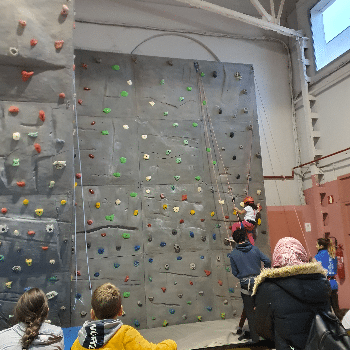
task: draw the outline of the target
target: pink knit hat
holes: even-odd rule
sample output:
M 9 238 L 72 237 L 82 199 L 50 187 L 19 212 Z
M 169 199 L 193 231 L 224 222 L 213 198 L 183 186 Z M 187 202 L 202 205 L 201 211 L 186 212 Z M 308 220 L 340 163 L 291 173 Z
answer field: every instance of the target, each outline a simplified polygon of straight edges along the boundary
M 276 245 L 273 253 L 272 264 L 273 267 L 280 267 L 298 265 L 308 262 L 308 258 L 307 253 L 305 249 L 301 243 L 296 239 L 292 237 L 284 237 L 278 241 Z

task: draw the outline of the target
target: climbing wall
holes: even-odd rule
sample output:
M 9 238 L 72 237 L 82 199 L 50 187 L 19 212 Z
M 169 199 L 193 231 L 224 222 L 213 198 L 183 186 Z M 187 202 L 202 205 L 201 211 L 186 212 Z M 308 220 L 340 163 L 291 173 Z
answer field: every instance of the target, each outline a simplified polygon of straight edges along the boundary
M 72 221 L 73 156 L 72 119 L 73 115 L 72 104 L 73 97 L 72 82 L 73 48 L 72 41 L 73 19 L 72 3 L 54 0 L 48 1 L 31 1 L 17 0 L 12 2 L 6 0 L 2 5 L 2 14 L 0 50 L 0 247 L 0 328 L 6 327 L 6 320 L 11 320 L 14 306 L 21 294 L 30 287 L 38 287 L 48 293 L 50 308 L 49 319 L 55 324 L 65 326 L 70 325 L 70 272 Z
M 89 317 L 91 291 L 104 282 L 112 282 L 121 289 L 125 314 L 122 322 L 141 328 L 147 328 L 233 317 L 241 307 L 240 290 L 236 287 L 237 281 L 232 275 L 227 254 L 231 248 L 223 244 L 230 231 L 229 225 L 238 219 L 233 213 L 232 197 L 238 207 L 248 193 L 265 207 L 260 149 L 254 87 L 254 71 L 251 65 L 175 59 L 82 51 L 76 52 L 76 84 L 78 123 L 78 139 L 76 144 L 77 212 L 77 275 L 72 287 L 72 325 L 79 325 Z M 257 246 L 269 252 L 264 210 L 258 230 Z

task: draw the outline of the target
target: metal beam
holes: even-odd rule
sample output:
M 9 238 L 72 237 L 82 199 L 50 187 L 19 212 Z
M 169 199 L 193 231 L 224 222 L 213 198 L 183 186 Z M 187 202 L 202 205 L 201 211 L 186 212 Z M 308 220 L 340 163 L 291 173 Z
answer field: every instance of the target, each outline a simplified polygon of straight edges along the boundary
M 260 3 L 259 0 L 250 0 L 253 5 L 257 10 L 259 12 L 263 19 L 265 19 L 269 22 L 274 22 L 272 16 L 269 14 L 267 12 L 264 8 Z
M 283 35 L 291 37 L 295 37 L 299 38 L 303 37 L 301 33 L 292 29 L 287 28 L 276 24 L 268 22 L 258 18 L 251 16 L 213 4 L 209 2 L 202 0 L 175 0 L 177 1 L 191 6 L 197 8 L 205 10 L 230 18 L 238 20 L 251 25 L 259 27 L 266 30 L 271 30 Z
M 271 15 L 274 19 L 274 23 L 278 23 L 276 21 L 275 13 L 274 0 L 270 0 L 270 3 Z
M 285 1 L 286 0 L 281 0 L 281 1 L 277 17 L 277 23 L 280 23 L 280 20 L 282 13 Z

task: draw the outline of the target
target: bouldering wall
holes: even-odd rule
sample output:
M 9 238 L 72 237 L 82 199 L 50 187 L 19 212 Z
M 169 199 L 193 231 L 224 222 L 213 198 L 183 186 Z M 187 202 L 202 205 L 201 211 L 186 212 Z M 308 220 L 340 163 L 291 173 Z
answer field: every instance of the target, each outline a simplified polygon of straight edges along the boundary
M 39 287 L 48 295 L 50 309 L 49 318 L 55 325 L 70 326 L 70 272 L 72 223 L 73 158 L 73 111 L 72 107 L 73 95 L 72 83 L 73 49 L 72 39 L 73 23 L 73 3 L 69 1 L 18 0 L 14 2 L 6 1 L 2 3 L 2 14 L 0 50 L 0 245 L 0 282 L 1 328 L 6 327 L 6 321 L 10 321 L 14 306 L 21 294 L 30 287 Z
M 141 328 L 147 328 L 232 317 L 243 307 L 237 281 L 232 275 L 228 257 L 229 247 L 224 245 L 224 240 L 230 233 L 230 224 L 238 218 L 233 213 L 232 197 L 238 206 L 247 194 L 265 206 L 260 148 L 254 86 L 254 71 L 252 65 L 175 59 L 95 52 L 77 50 L 76 55 L 76 84 L 79 142 L 79 147 L 76 151 L 77 203 L 77 269 L 75 286 L 72 290 L 72 325 L 79 325 L 89 317 L 91 290 L 106 282 L 112 282 L 121 289 L 125 314 L 122 318 L 123 322 Z M 269 253 L 265 214 L 263 210 L 256 243 L 264 252 Z

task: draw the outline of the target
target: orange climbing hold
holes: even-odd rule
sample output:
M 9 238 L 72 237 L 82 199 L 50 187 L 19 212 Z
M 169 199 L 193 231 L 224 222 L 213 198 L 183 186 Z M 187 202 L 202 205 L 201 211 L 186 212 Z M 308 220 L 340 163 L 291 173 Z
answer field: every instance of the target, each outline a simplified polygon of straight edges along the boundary
M 48 250 L 48 246 L 44 246 L 43 245 L 42 250 Z
M 62 93 L 59 94 L 59 98 L 63 99 L 67 96 L 64 95 L 66 94 L 62 92 Z
M 25 181 L 18 181 L 17 184 L 17 186 L 22 187 L 24 187 L 26 185 Z
M 165 287 L 161 287 L 161 288 L 163 292 L 164 294 L 166 290 L 166 288 Z
M 1 211 L 2 214 L 6 214 L 8 210 L 6 209 L 8 208 L 2 208 Z
M 37 39 L 31 39 L 30 41 L 30 45 L 33 47 L 37 45 L 38 41 Z
M 39 118 L 44 122 L 46 118 L 45 113 L 43 110 L 40 110 L 39 113 Z
M 29 236 L 30 235 L 35 235 L 35 231 L 30 230 L 30 231 L 27 232 Z
M 19 112 L 19 108 L 15 106 L 10 106 L 8 110 L 10 113 L 18 113 Z
M 224 283 L 220 280 L 219 279 L 218 283 L 221 287 L 223 284 Z
M 40 153 L 41 153 L 41 145 L 37 143 L 34 143 L 34 147 L 37 152 Z
M 124 282 L 128 282 L 129 278 L 129 276 L 126 276 Z
M 185 194 L 186 195 L 182 195 L 182 201 L 186 201 L 187 199 L 187 195 Z
M 90 225 L 94 224 L 93 223 L 93 220 L 87 220 L 87 224 Z
M 207 270 L 204 270 L 204 271 L 207 277 L 208 276 L 211 274 L 211 271 Z
M 21 73 L 22 75 L 22 79 L 23 81 L 27 81 L 32 75 L 33 77 L 34 72 L 33 71 L 29 72 L 23 70 Z

